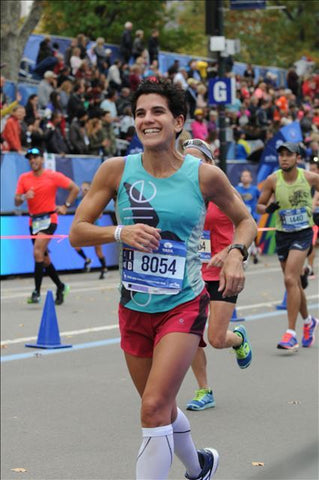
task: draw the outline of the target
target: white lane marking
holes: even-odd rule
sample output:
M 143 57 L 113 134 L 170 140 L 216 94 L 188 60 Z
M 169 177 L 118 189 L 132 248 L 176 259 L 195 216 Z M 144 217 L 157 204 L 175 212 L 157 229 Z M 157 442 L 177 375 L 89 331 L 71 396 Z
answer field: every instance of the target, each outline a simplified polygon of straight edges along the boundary
M 71 336 L 89 333 L 118 329 L 118 324 L 114 324 L 114 325 L 103 326 L 71 331 L 60 332 L 60 336 Z M 37 339 L 36 335 L 31 337 L 22 337 L 14 339 L 1 341 L 0 345 L 5 345 L 22 343 L 32 341 Z
M 71 293 L 76 293 L 92 291 L 98 291 L 111 290 L 118 289 L 118 283 L 114 284 L 113 284 L 101 286 L 96 286 L 88 287 L 86 286 L 74 288 L 72 283 L 71 285 L 70 292 Z M 31 294 L 30 293 L 30 286 L 28 289 L 24 289 L 24 291 L 13 293 L 15 292 L 7 292 L 1 295 L 1 300 L 9 300 L 17 298 L 22 298 L 26 297 Z M 45 292 L 41 292 L 41 296 L 43 297 Z M 52 288 L 48 288 L 49 291 Z M 44 288 L 46 288 L 45 285 Z
M 114 324 L 112 325 L 95 327 L 77 330 L 70 331 L 60 332 L 60 336 L 74 336 L 88 333 L 92 333 L 110 330 L 114 330 L 119 328 L 118 324 Z M 279 299 L 278 301 L 274 301 L 262 303 L 251 305 L 236 307 L 236 310 L 251 310 L 256 308 L 265 307 L 272 307 L 276 304 L 282 303 Z M 29 342 L 37 339 L 36 335 L 31 337 L 20 337 L 20 338 L 4 340 L 0 342 L 0 345 L 18 344 L 20 343 Z M 309 295 L 306 300 L 316 299 L 319 297 L 316 295 Z
M 101 281 L 97 284 L 92 286 L 88 286 L 88 281 L 80 281 L 70 282 L 71 292 L 81 292 L 87 290 L 87 291 L 102 290 L 108 290 L 120 287 L 119 286 L 120 279 L 118 275 L 118 279 L 114 279 L 114 282 L 101 285 Z M 2 281 L 2 293 L 1 298 L 4 299 L 13 298 L 17 298 L 22 297 L 30 293 L 30 284 L 23 286 L 16 287 L 12 288 L 8 288 L 4 287 L 5 281 Z M 247 270 L 245 273 L 246 276 L 249 276 L 257 274 L 261 274 L 277 272 L 281 272 L 280 268 L 272 267 L 274 268 L 266 268 L 268 269 L 263 268 L 259 270 Z M 43 287 L 46 289 L 50 289 L 50 284 L 45 284 L 44 282 Z M 89 281 L 95 282 L 96 280 L 89 279 Z M 68 283 L 67 279 L 65 283 Z M 113 280 L 111 277 L 110 280 Z M 31 281 L 32 284 L 32 278 Z
M 267 307 L 272 307 L 275 305 L 280 304 L 282 303 L 282 299 L 280 300 L 273 300 L 269 302 L 265 302 L 251 305 L 243 306 L 236 306 L 236 310 L 248 310 L 256 308 Z M 309 295 L 305 298 L 307 298 L 307 300 L 318 299 L 318 295 L 314 294 L 315 295 Z

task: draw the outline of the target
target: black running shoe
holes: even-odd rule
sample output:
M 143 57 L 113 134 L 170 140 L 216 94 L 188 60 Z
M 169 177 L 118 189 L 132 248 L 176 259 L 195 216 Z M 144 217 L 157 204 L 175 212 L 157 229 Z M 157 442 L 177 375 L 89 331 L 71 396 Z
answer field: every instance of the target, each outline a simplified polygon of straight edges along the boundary
M 57 305 L 61 305 L 64 301 L 64 297 L 68 294 L 70 289 L 69 285 L 63 284 L 62 283 L 62 287 L 58 288 L 57 287 L 55 303 Z
M 108 273 L 108 269 L 106 268 L 102 268 L 99 278 L 100 279 L 104 279 L 105 275 Z
M 300 277 L 302 288 L 305 289 L 307 288 L 308 284 L 309 269 L 307 266 L 304 270 L 304 272 Z
M 218 452 L 214 449 L 209 448 L 205 448 L 197 451 L 200 465 L 203 471 L 196 477 L 191 477 L 186 473 L 184 478 L 191 480 L 208 480 L 212 479 L 218 467 L 219 461 L 219 456 Z
M 40 293 L 38 291 L 34 290 L 31 295 L 32 296 L 28 298 L 27 301 L 28 304 L 36 304 L 40 303 L 41 299 Z

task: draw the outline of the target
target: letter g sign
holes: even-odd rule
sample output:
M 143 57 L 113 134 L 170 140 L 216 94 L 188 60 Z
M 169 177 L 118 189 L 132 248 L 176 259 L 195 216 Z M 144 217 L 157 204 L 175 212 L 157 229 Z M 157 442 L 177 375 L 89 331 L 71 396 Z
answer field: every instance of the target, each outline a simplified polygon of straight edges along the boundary
M 209 89 L 208 94 L 209 100 L 209 104 L 232 104 L 236 97 L 236 84 L 234 78 L 215 78 L 209 80 Z
M 213 95 L 216 102 L 226 102 L 227 100 L 227 88 L 226 84 L 222 81 L 218 81 L 214 84 L 213 91 Z

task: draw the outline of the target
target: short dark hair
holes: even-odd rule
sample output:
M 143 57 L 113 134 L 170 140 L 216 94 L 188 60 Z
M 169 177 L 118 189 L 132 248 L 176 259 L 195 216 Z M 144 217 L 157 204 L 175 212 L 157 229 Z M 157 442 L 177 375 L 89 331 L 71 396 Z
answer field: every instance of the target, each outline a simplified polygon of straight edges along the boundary
M 174 118 L 178 117 L 179 115 L 183 115 L 185 121 L 187 114 L 187 106 L 186 102 L 185 91 L 178 85 L 173 84 L 169 81 L 165 79 L 147 79 L 142 81 L 139 85 L 137 89 L 133 94 L 131 102 L 133 116 L 135 117 L 136 106 L 138 98 L 142 95 L 147 94 L 157 94 L 162 96 L 166 98 L 168 102 L 168 106 Z
M 247 168 L 244 168 L 240 173 L 240 178 L 241 178 L 243 173 L 246 172 L 248 172 L 252 178 L 253 176 L 251 170 Z

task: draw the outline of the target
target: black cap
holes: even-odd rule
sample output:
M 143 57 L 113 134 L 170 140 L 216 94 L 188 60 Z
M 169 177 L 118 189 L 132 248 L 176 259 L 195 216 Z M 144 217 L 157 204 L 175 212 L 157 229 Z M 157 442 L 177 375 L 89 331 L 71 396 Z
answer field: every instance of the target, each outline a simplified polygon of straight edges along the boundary
M 25 158 L 29 159 L 31 155 L 32 156 L 43 156 L 43 154 L 42 150 L 36 147 L 34 147 L 29 149 L 28 149 L 26 153 Z
M 277 152 L 281 152 L 279 151 L 283 148 L 285 148 L 288 150 L 292 153 L 296 153 L 299 154 L 300 152 L 299 145 L 298 143 L 288 142 L 284 142 L 286 143 L 282 143 L 278 148 L 277 146 Z

